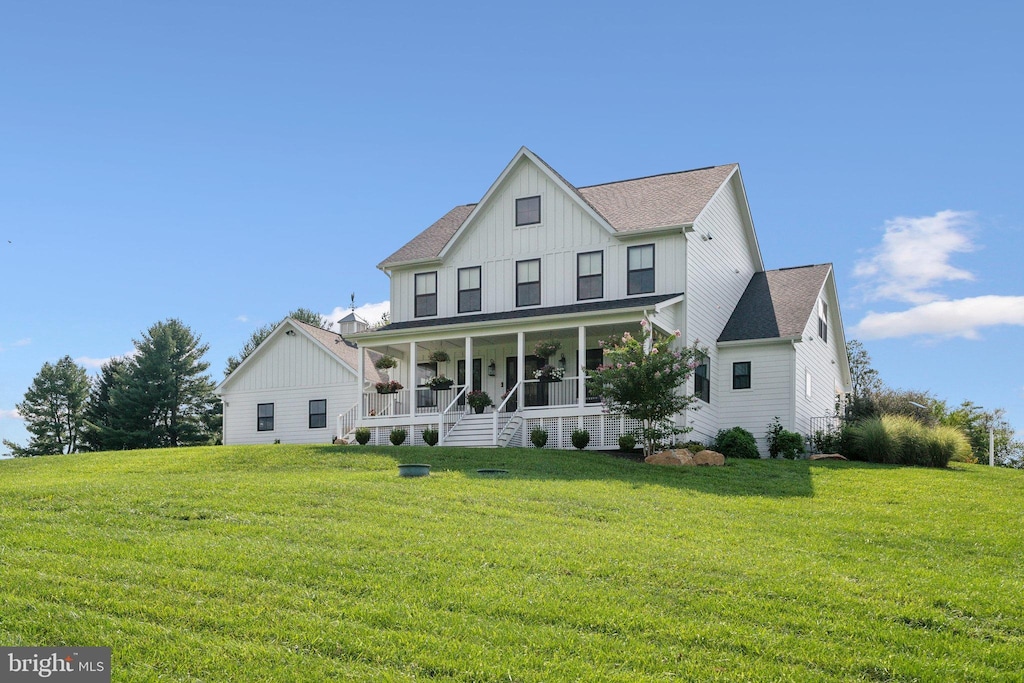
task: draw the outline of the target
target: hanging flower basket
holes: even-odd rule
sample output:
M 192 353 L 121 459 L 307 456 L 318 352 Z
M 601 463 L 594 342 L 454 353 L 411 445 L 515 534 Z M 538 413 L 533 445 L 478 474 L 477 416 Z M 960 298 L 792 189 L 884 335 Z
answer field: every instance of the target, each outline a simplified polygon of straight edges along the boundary
M 564 370 L 559 367 L 550 365 L 545 365 L 536 371 L 534 374 L 535 379 L 543 383 L 561 382 L 564 377 Z
M 383 355 L 374 362 L 375 367 L 379 370 L 387 370 L 396 367 L 398 363 L 397 359 L 389 355 Z
M 448 362 L 450 358 L 449 354 L 443 350 L 437 350 L 432 352 L 429 356 L 429 361 L 436 363 L 441 363 Z
M 393 394 L 403 389 L 403 385 L 396 381 L 392 380 L 393 381 L 379 382 L 374 385 L 378 394 Z
M 535 355 L 541 358 L 548 359 L 561 349 L 561 342 L 557 340 L 543 340 L 536 343 L 534 349 Z
M 426 383 L 429 388 L 435 391 L 449 390 L 453 385 L 455 381 L 442 375 L 438 375 L 429 379 Z

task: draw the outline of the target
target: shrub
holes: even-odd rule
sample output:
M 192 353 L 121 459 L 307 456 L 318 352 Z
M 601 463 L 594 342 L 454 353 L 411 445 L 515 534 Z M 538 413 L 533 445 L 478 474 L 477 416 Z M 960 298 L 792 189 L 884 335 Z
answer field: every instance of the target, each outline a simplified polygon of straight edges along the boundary
M 355 438 L 358 444 L 362 445 L 366 445 L 369 441 L 371 436 L 371 429 L 364 427 L 355 429 Z
M 391 443 L 395 446 L 399 446 L 406 440 L 407 434 L 406 429 L 396 428 L 391 431 L 390 435 L 390 439 Z
M 818 430 L 812 436 L 812 441 L 813 447 L 816 452 L 829 454 L 834 453 L 843 453 L 843 430 Z
M 548 437 L 547 431 L 541 428 L 534 428 L 531 432 L 530 437 L 531 443 L 538 448 L 542 448 L 546 445 Z
M 682 444 L 682 448 L 688 449 L 691 453 L 695 454 L 708 449 L 707 445 L 700 442 L 690 440 Z
M 588 445 L 590 438 L 589 432 L 586 430 L 581 430 L 577 429 L 572 433 L 571 438 L 573 445 L 578 449 L 582 450 Z
M 730 458 L 738 458 L 755 459 L 760 457 L 755 438 L 749 431 L 738 426 L 727 430 L 720 430 L 713 445 L 715 450 Z
M 784 430 L 778 435 L 777 444 L 781 457 L 788 459 L 795 459 L 799 456 L 805 453 L 805 439 L 800 433 Z
M 628 452 L 634 450 L 636 443 L 636 437 L 632 434 L 624 434 L 619 437 L 618 442 L 620 450 Z
M 424 442 L 429 446 L 434 446 L 438 443 L 439 437 L 439 433 L 437 429 L 428 429 L 423 430 L 422 437 Z
M 863 420 L 849 429 L 850 447 L 847 456 L 852 459 L 878 463 L 944 467 L 953 459 L 970 457 L 970 444 L 960 431 L 949 427 L 928 427 L 909 417 L 897 415 L 883 415 L 882 417 Z

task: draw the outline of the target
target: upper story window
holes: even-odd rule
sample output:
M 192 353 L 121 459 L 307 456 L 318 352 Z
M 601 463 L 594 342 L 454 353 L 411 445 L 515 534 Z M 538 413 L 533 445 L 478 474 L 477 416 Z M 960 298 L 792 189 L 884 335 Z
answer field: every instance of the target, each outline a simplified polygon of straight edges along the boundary
M 539 305 L 541 301 L 540 259 L 516 262 L 516 307 L 524 306 Z
M 596 251 L 578 254 L 578 271 L 577 294 L 578 300 L 593 299 L 603 297 L 603 252 Z
M 326 428 L 327 424 L 327 402 L 325 398 L 318 400 L 309 400 L 309 418 L 308 423 L 310 429 L 322 428 Z
M 265 403 L 257 406 L 258 418 L 257 431 L 274 431 L 274 403 Z
M 458 270 L 458 313 L 481 311 L 481 268 L 479 267 L 463 268 Z
M 655 289 L 654 264 L 654 244 L 630 247 L 627 253 L 628 268 L 627 281 L 627 295 L 646 293 L 653 293 Z
M 695 396 L 706 403 L 710 403 L 710 358 L 705 355 L 700 357 L 701 363 L 694 368 L 694 392 Z
M 437 273 L 435 271 L 427 273 L 419 273 L 415 275 L 415 309 L 414 313 L 415 317 L 432 316 L 437 315 Z
M 818 333 L 823 342 L 827 342 L 828 330 L 828 312 L 827 303 L 823 300 L 819 300 L 818 315 Z
M 515 225 L 520 226 L 536 224 L 541 222 L 541 198 L 539 195 L 530 197 L 520 198 L 516 200 L 516 208 Z
M 737 362 L 733 363 L 733 389 L 747 389 L 751 388 L 751 362 Z

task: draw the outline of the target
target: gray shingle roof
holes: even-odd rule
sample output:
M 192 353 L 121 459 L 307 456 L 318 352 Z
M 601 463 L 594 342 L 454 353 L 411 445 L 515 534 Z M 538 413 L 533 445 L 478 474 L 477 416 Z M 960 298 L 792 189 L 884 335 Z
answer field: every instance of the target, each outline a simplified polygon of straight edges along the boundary
M 818 295 L 831 269 L 831 263 L 759 272 L 754 274 L 719 338 L 718 342 L 798 337 L 802 334 L 809 318 L 814 311 Z
M 577 188 L 567 181 L 544 161 L 540 160 L 545 166 L 597 212 L 618 232 L 625 232 L 691 224 L 737 166 L 730 164 Z M 378 265 L 382 268 L 416 260 L 436 258 L 466 220 L 477 204 L 468 204 L 456 207 Z
M 385 332 L 468 323 L 489 322 L 547 316 L 554 316 L 622 309 L 651 307 L 657 304 L 682 295 L 682 293 L 630 297 L 629 299 L 610 300 L 546 307 L 517 309 L 512 311 L 455 316 L 443 318 L 419 319 L 393 323 L 373 332 Z
M 350 346 L 342 336 L 333 332 L 292 319 L 291 323 L 307 332 L 321 343 L 330 352 L 337 356 L 353 370 L 358 371 L 358 356 L 359 350 Z M 373 382 L 382 381 L 374 365 L 374 361 L 381 355 L 372 351 L 365 351 L 366 357 L 364 370 L 365 380 Z

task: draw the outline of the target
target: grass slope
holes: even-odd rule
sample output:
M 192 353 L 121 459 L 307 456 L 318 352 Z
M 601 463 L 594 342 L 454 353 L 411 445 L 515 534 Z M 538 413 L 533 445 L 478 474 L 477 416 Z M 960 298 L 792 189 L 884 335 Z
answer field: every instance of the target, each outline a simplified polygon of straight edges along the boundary
M 742 461 L 720 468 L 657 468 L 588 452 L 269 446 L 94 454 L 0 462 L 0 643 L 7 645 L 101 645 L 113 647 L 115 681 L 332 680 L 590 681 L 697 680 L 864 680 L 868 681 L 1019 680 L 1024 647 L 1024 590 L 1022 586 L 1024 473 L 973 466 L 934 470 L 841 463 Z M 429 479 L 399 479 L 395 463 L 432 462 Z M 499 479 L 476 475 L 476 468 L 504 466 L 512 473 Z

